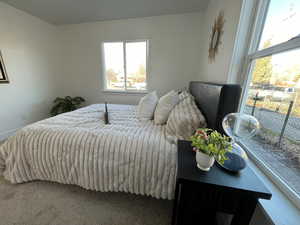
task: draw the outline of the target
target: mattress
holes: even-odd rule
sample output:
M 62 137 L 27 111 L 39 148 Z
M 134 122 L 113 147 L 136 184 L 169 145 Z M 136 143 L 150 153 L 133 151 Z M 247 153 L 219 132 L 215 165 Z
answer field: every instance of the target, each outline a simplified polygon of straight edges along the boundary
M 104 125 L 104 104 L 96 104 L 71 112 L 62 114 L 27 126 L 17 132 L 15 136 L 9 138 L 0 148 L 0 173 L 12 183 L 21 183 L 36 180 L 41 180 L 78 185 L 86 189 L 105 192 L 125 192 L 150 196 L 165 199 L 173 199 L 175 186 L 177 163 L 177 145 L 166 140 L 165 127 L 154 125 L 153 121 L 139 122 L 136 116 L 136 106 L 126 105 L 109 105 L 109 125 Z

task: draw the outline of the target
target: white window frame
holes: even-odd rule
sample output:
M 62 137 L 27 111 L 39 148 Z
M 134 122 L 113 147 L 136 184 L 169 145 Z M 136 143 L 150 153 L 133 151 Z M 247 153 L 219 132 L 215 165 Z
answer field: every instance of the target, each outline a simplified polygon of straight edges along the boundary
M 149 40 L 147 39 L 139 39 L 135 40 L 124 40 L 104 41 L 102 42 L 101 47 L 102 68 L 102 92 L 115 93 L 117 94 L 122 93 L 126 93 L 139 94 L 139 93 L 143 94 L 148 92 L 149 71 Z M 134 42 L 146 42 L 146 86 L 145 90 L 127 90 L 127 79 L 126 58 L 126 43 L 131 43 Z M 124 72 L 125 86 L 124 90 L 119 90 L 111 89 L 107 88 L 107 81 L 106 74 L 105 61 L 104 44 L 107 43 L 121 43 L 119 42 L 123 43 L 123 52 Z
M 239 111 L 242 112 L 247 100 L 250 83 L 252 79 L 252 73 L 254 65 L 255 60 L 258 59 L 276 54 L 283 53 L 292 50 L 296 49 L 300 49 L 300 36 L 295 37 L 283 43 L 277 44 L 268 48 L 260 50 L 258 49 L 263 30 L 267 15 L 269 6 L 271 0 L 260 0 L 257 5 L 256 10 L 256 17 L 252 25 L 252 34 L 250 39 L 249 50 L 245 57 L 242 75 L 241 80 L 243 80 L 242 84 L 243 90 Z M 300 209 L 300 196 L 279 176 L 273 172 L 271 168 L 267 165 L 257 156 L 251 150 L 241 143 L 240 143 L 248 152 L 249 156 L 258 167 L 265 173 L 290 200 Z

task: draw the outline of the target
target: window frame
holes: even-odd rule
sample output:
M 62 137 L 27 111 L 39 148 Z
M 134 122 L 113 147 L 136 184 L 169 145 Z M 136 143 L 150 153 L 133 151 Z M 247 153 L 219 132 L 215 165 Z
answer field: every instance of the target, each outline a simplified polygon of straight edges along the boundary
M 101 55 L 102 71 L 101 69 L 102 77 L 102 92 L 113 93 L 118 94 L 122 93 L 137 94 L 142 93 L 140 94 L 148 93 L 149 69 L 149 39 L 137 39 L 133 40 L 113 40 L 103 41 L 101 44 Z M 145 42 L 146 44 L 146 86 L 145 90 L 127 90 L 127 84 L 126 55 L 126 43 L 133 43 L 135 42 Z M 107 88 L 107 82 L 105 62 L 104 44 L 106 43 L 122 43 L 123 45 L 123 58 L 124 66 L 124 81 L 125 79 L 124 86 L 124 90 L 119 90 L 111 89 Z
M 250 83 L 252 79 L 252 74 L 255 63 L 255 60 L 265 57 L 286 52 L 291 50 L 300 49 L 300 37 L 299 35 L 285 42 L 277 44 L 268 48 L 259 50 L 259 46 L 265 23 L 269 7 L 271 0 L 259 0 L 256 6 L 255 18 L 252 23 L 252 31 L 249 35 L 250 41 L 248 46 L 248 50 L 245 56 L 242 71 L 241 80 L 243 80 L 242 85 L 242 92 L 241 99 L 238 111 L 242 113 L 246 103 L 248 95 Z M 258 168 L 262 170 L 271 180 L 294 204 L 298 208 L 300 208 L 300 196 L 278 175 L 252 151 L 242 143 L 240 143 L 242 147 L 246 150 L 248 154 L 250 159 L 255 163 Z

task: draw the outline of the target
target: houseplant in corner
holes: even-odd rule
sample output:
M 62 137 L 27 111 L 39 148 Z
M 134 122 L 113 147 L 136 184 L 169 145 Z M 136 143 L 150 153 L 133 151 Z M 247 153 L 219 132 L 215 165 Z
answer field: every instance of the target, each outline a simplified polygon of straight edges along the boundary
M 198 168 L 204 171 L 209 171 L 215 161 L 216 157 L 220 163 L 224 163 L 225 160 L 227 160 L 226 153 L 232 149 L 231 139 L 227 136 L 223 135 L 216 131 L 211 129 L 203 128 L 205 129 L 197 129 L 194 135 L 190 139 L 192 143 L 193 149 L 196 153 L 196 159 Z
M 69 96 L 67 96 L 64 98 L 57 97 L 54 101 L 54 105 L 50 112 L 52 116 L 55 116 L 59 114 L 72 111 L 78 109 L 85 100 L 84 98 L 80 97 L 75 97 L 73 98 Z

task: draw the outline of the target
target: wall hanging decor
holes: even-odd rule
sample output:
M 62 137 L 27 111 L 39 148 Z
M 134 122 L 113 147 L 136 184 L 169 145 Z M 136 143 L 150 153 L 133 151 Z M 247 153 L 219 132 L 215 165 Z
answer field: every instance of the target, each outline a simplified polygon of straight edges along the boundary
M 219 47 L 221 43 L 221 38 L 224 32 L 223 28 L 224 28 L 225 19 L 224 18 L 224 13 L 225 12 L 221 11 L 220 12 L 214 23 L 213 27 L 212 28 L 212 32 L 210 37 L 209 50 L 209 61 L 212 62 L 215 60 L 215 57 L 218 52 Z
M 0 83 L 9 83 L 8 77 L 7 74 L 4 63 L 3 58 L 0 50 Z

